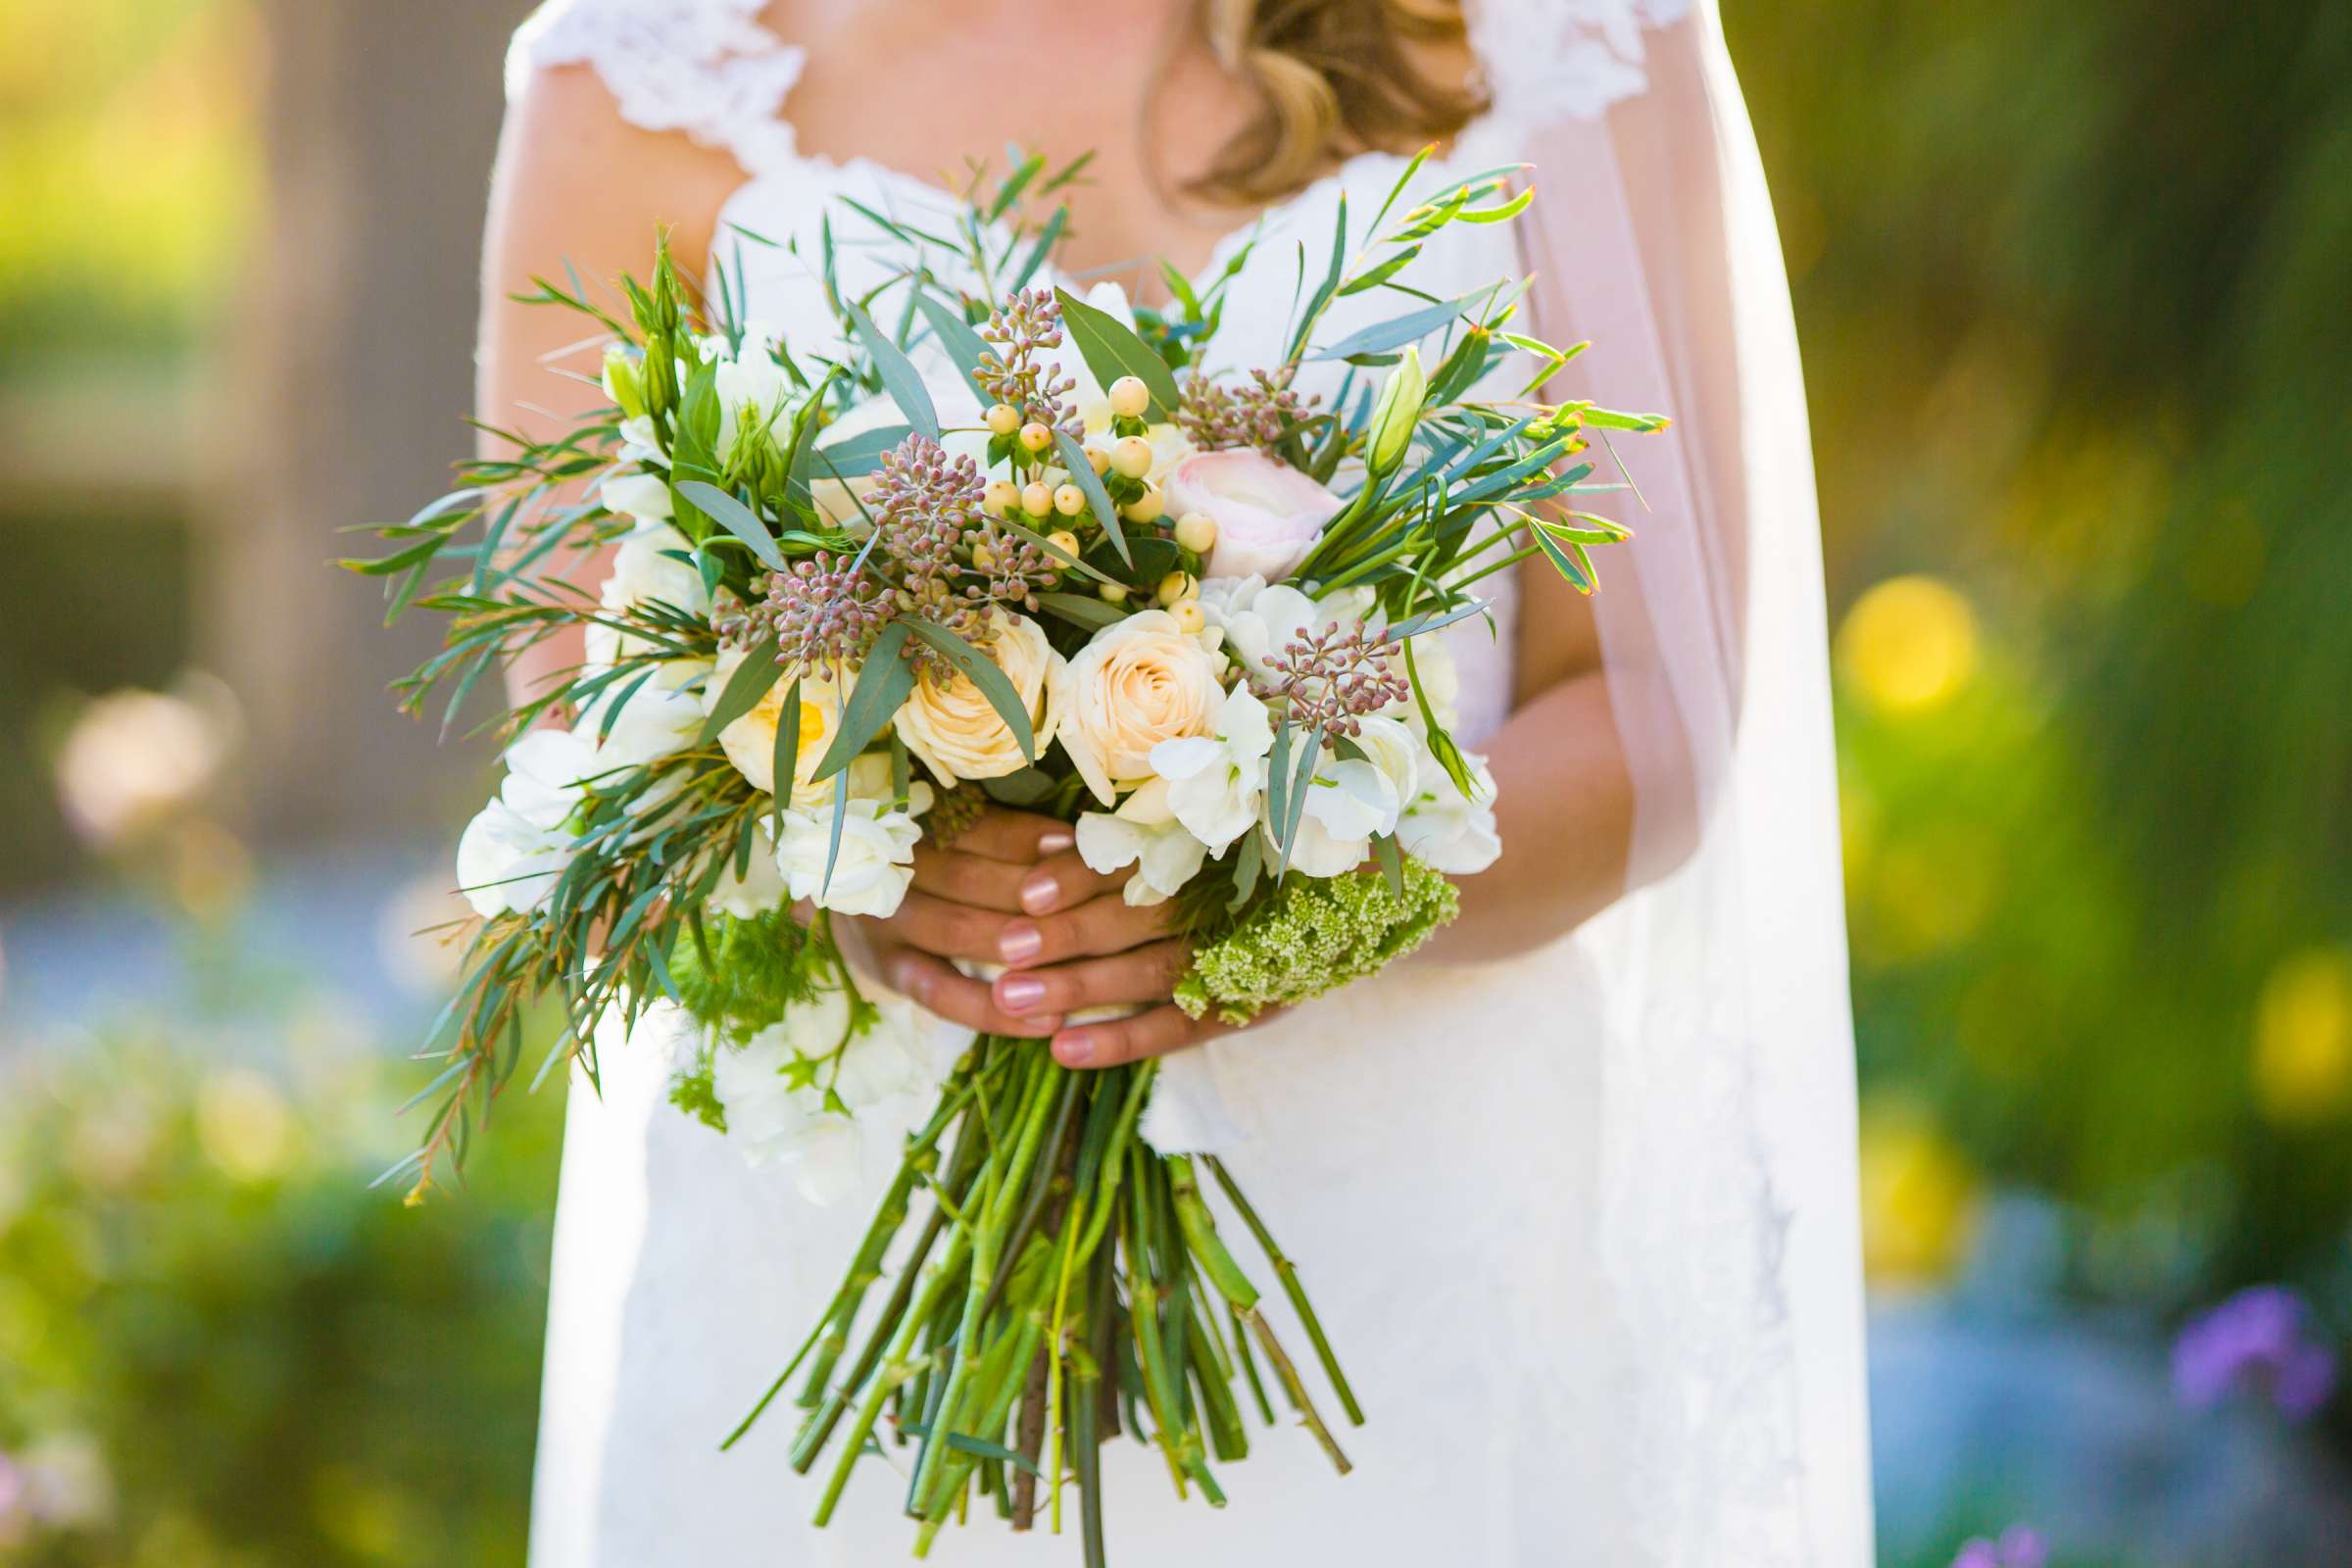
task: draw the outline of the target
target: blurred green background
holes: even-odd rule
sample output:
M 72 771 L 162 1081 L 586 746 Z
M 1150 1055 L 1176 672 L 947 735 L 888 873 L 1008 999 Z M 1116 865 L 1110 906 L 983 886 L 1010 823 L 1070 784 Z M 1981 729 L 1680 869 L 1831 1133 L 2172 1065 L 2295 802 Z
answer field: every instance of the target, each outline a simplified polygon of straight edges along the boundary
M 2256 1398 L 2198 1412 L 2169 1393 L 2167 1336 L 2244 1285 L 2288 1284 L 2336 1345 L 2352 1308 L 2352 624 L 2336 601 L 2352 588 L 2352 9 L 2337 0 L 2089 0 L 2076 6 L 1723 0 L 1780 213 L 1807 364 L 1828 552 L 1859 1041 L 1881 1506 L 1888 1562 L 1944 1564 L 1963 1539 L 2030 1519 L 2065 1565 L 2339 1561 L 2347 1400 L 2297 1426 Z M 415 931 L 443 908 L 445 837 L 484 785 L 489 758 L 395 721 L 375 694 L 416 649 L 372 629 L 368 590 L 327 570 L 336 527 L 412 506 L 462 443 L 476 231 L 513 0 L 0 0 L 0 1561 L 49 1565 L 520 1562 L 559 1102 L 518 1103 L 466 1197 L 413 1213 L 364 1183 L 407 1136 L 389 1113 L 417 1075 L 398 1050 L 442 971 Z

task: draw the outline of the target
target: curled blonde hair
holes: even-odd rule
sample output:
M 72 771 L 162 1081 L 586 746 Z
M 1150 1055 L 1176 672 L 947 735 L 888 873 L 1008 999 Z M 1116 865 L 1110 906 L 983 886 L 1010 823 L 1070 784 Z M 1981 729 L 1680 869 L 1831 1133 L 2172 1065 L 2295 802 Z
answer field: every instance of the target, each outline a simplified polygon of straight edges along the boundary
M 1262 106 L 1253 120 L 1223 146 L 1209 169 L 1185 186 L 1190 195 L 1230 206 L 1256 206 L 1290 195 L 1348 156 L 1366 151 L 1407 151 L 1453 136 L 1486 106 L 1471 86 L 1431 81 L 1420 73 L 1407 47 L 1409 40 L 1458 40 L 1465 32 L 1461 0 L 1201 0 L 1200 20 L 1216 59 L 1257 90 Z

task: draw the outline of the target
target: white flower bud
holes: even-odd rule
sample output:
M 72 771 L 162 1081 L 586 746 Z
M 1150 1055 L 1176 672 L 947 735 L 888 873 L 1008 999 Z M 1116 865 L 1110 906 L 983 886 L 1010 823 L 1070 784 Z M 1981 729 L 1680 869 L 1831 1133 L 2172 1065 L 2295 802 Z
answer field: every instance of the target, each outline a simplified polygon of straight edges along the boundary
M 1054 511 L 1064 516 L 1077 516 L 1086 510 L 1087 499 L 1083 491 L 1073 484 L 1061 484 L 1054 493 L 1053 500 Z
M 986 423 L 991 432 L 997 435 L 1010 435 L 1020 427 L 1021 421 L 1018 411 L 1008 404 L 999 403 L 992 406 L 986 413 Z
M 1110 465 L 1120 475 L 1131 478 L 1141 478 L 1151 470 L 1155 456 L 1150 441 L 1140 435 L 1120 438 L 1113 449 L 1110 458 Z
M 1151 394 L 1146 384 L 1141 378 L 1131 375 L 1121 377 L 1113 382 L 1108 389 L 1109 402 L 1114 416 L 1131 418 L 1142 416 L 1150 406 Z
M 1215 521 L 1205 514 L 1197 511 L 1187 513 L 1177 520 L 1174 530 L 1175 541 L 1184 549 L 1205 557 L 1214 546 L 1218 536 Z
M 1158 519 L 1164 511 L 1165 502 L 1163 494 L 1157 487 L 1147 485 L 1144 494 L 1121 509 L 1128 519 L 1141 523 L 1150 523 Z

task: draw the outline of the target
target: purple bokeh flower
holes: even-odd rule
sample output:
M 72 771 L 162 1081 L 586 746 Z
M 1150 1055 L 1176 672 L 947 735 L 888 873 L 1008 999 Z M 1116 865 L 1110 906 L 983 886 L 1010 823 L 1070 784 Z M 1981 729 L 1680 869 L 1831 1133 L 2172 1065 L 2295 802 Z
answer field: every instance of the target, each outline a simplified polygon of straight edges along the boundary
M 2008 1529 L 1996 1540 L 1978 1538 L 1965 1543 L 1953 1560 L 1952 1568 L 2046 1568 L 2049 1559 L 2046 1544 L 2039 1532 L 2019 1524 Z
M 2337 1373 L 2335 1352 L 2314 1336 L 2310 1311 L 2300 1297 L 2283 1287 L 2266 1286 L 2245 1289 L 2186 1325 L 2173 1347 L 2173 1371 L 2177 1394 L 2186 1405 L 2200 1409 L 2211 1407 L 2231 1394 L 2248 1389 L 2267 1396 L 2283 1416 L 2300 1421 L 2319 1411 L 2333 1391 Z

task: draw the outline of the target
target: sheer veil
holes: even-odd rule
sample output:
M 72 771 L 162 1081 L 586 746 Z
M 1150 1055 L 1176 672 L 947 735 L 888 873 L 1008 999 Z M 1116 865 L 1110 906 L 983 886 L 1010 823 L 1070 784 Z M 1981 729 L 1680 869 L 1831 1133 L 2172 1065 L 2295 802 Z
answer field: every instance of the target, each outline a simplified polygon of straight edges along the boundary
M 1539 190 L 1528 234 L 1539 329 L 1557 342 L 1593 341 L 1552 390 L 1673 415 L 1675 428 L 1624 450 L 1643 501 L 1621 509 L 1637 536 L 1594 599 L 1612 703 L 1639 796 L 1629 896 L 1583 933 L 1606 973 L 1602 1259 L 1630 1360 L 1629 1465 L 1661 1562 L 1866 1564 L 1872 1557 L 1850 1019 L 1818 525 L 1803 389 L 1787 281 L 1759 157 L 1710 0 L 1488 0 L 1474 25 L 1499 116 L 1513 125 Z

